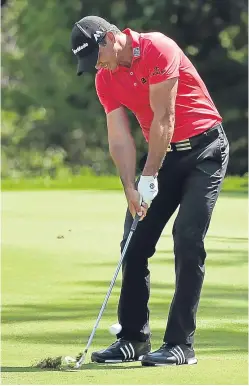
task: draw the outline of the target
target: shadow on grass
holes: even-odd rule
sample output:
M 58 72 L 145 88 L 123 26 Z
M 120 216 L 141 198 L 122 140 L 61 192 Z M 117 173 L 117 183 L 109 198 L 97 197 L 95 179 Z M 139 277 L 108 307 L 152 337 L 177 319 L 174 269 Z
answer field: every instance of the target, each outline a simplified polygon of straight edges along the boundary
M 207 268 L 215 266 L 220 267 L 224 267 L 244 265 L 248 264 L 248 255 L 246 251 L 238 250 L 225 250 L 227 251 L 216 249 L 207 249 L 207 255 L 206 264 Z M 163 265 L 174 264 L 174 258 L 173 251 L 167 250 L 160 250 L 150 259 L 150 265 Z M 111 268 L 115 269 L 115 262 L 101 262 L 95 261 L 94 263 L 90 263 L 78 264 L 85 268 L 94 266 L 98 268 L 106 267 L 107 268 Z M 220 258 L 222 254 L 222 260 Z
M 248 239 L 246 238 L 235 238 L 210 236 L 209 239 L 214 239 L 216 243 L 219 241 L 223 244 L 227 242 L 227 248 L 212 248 L 206 247 L 207 256 L 206 261 L 207 267 L 220 266 L 237 266 L 243 264 L 248 264 L 248 256 L 247 245 L 245 250 L 234 248 L 233 243 L 247 243 Z M 162 265 L 174 263 L 174 258 L 173 247 L 172 245 L 172 249 L 162 250 L 157 250 L 154 256 L 149 259 L 150 264 Z M 99 268 L 104 267 L 111 268 L 115 269 L 115 262 L 105 261 L 100 261 L 96 260 L 92 262 L 85 262 L 78 265 L 85 267 L 95 267 Z
M 30 366 L 31 367 L 14 367 L 5 366 L 1 367 L 1 373 L 9 372 L 7 373 L 14 372 L 42 372 L 43 370 L 41 369 Z
M 77 289 L 76 295 L 63 304 L 14 304 L 2 307 L 2 324 L 30 322 L 51 321 L 68 321 L 79 320 L 79 327 L 83 324 L 82 330 L 55 331 L 42 331 L 42 325 L 40 333 L 24 332 L 18 333 L 18 328 L 10 333 L 2 333 L 2 340 L 15 343 L 21 342 L 37 344 L 72 345 L 82 348 L 87 341 L 91 331 L 84 328 L 84 321 L 93 324 L 96 319 L 106 291 L 109 285 L 108 281 L 84 281 L 81 288 L 87 287 L 87 291 Z M 207 285 L 203 289 L 197 322 L 196 343 L 196 349 L 200 348 L 202 353 L 214 354 L 221 353 L 247 352 L 247 317 L 248 292 L 246 287 Z M 162 328 L 153 329 L 153 343 L 159 345 L 162 340 L 168 312 L 174 289 L 173 284 L 153 283 L 150 303 L 151 317 L 162 321 Z M 119 294 L 119 287 L 112 296 L 103 317 L 104 321 L 111 318 L 116 319 L 116 311 Z M 105 347 L 113 341 L 108 332 L 100 327 L 96 333 L 95 340 L 99 347 Z M 206 327 L 198 327 L 198 320 L 206 320 Z M 211 325 L 207 325 L 211 317 Z M 215 320 L 220 321 L 216 326 Z M 101 291 L 96 293 L 96 288 Z M 120 288 L 120 280 L 117 284 Z M 74 282 L 77 286 L 80 282 Z
M 95 320 L 100 308 L 109 285 L 109 281 L 88 281 L 77 281 L 69 284 L 76 287 L 69 299 L 63 303 L 36 303 L 20 304 L 2 305 L 2 324 L 19 323 L 27 322 L 52 321 L 61 320 L 65 321 L 76 320 Z M 201 300 L 199 311 L 203 318 L 210 317 L 216 317 L 220 320 L 232 319 L 237 320 L 240 316 L 247 317 L 248 291 L 247 287 L 241 287 L 230 285 L 217 286 L 204 283 L 204 287 L 202 291 Z M 174 293 L 174 284 L 161 283 L 152 283 L 150 305 L 156 317 L 166 313 Z M 111 297 L 107 306 L 108 313 L 115 315 L 122 281 L 118 280 L 113 290 Z M 82 288 L 80 291 L 78 287 Z
M 206 263 L 207 269 L 208 267 L 219 266 L 221 267 L 226 266 L 236 266 L 244 264 L 248 264 L 248 256 L 247 252 L 240 249 L 231 249 L 229 248 L 225 250 L 223 249 L 218 249 L 206 248 L 207 256 Z M 155 255 L 155 257 L 151 259 L 151 264 L 158 264 L 162 265 L 170 263 L 174 263 L 174 258 L 173 251 L 165 250 L 160 250 L 156 252 L 159 257 Z M 165 255 L 162 258 L 161 255 Z
M 233 243 L 247 243 L 248 241 L 248 237 L 241 237 L 219 236 L 207 235 L 205 240 L 208 241 L 213 241 L 223 243 L 227 243 L 230 245 Z M 162 233 L 161 237 L 168 238 L 172 240 L 173 240 L 173 238 L 171 234 L 164 232 L 166 233 Z
M 119 365 L 115 364 L 105 364 L 89 363 L 83 364 L 81 369 L 77 370 L 61 370 L 45 369 L 41 369 L 33 367 L 2 367 L 1 370 L 2 373 L 8 373 L 15 372 L 13 373 L 26 372 L 48 372 L 46 371 L 55 372 L 76 372 L 90 370 L 102 370 L 106 371 L 107 369 L 114 370 L 120 369 L 124 370 L 140 368 L 141 367 L 141 363 L 140 362 L 136 362 L 136 364 L 127 366 L 127 362 Z
M 61 320 L 65 321 L 76 320 L 95 320 L 107 290 L 109 286 L 109 282 L 103 281 L 85 281 L 83 282 L 76 282 L 77 286 L 88 287 L 87 290 L 82 289 L 68 299 L 64 304 L 50 303 L 43 304 L 37 303 L 20 304 L 2 305 L 2 324 L 47 321 L 52 321 Z M 248 290 L 244 287 L 224 286 L 208 285 L 204 286 L 201 298 L 201 303 L 199 309 L 203 317 L 211 316 L 226 320 L 230 318 L 235 320 L 241 316 L 246 317 L 247 313 Z M 155 316 L 165 315 L 171 301 L 174 291 L 174 285 L 163 283 L 153 283 L 151 290 L 151 310 L 152 308 Z M 120 291 L 121 282 L 118 281 L 107 308 L 109 314 L 115 315 Z M 98 291 L 94 290 L 98 287 Z
M 248 351 L 248 341 L 247 324 L 245 323 L 239 327 L 242 330 L 236 330 L 236 325 L 226 326 L 226 329 L 220 328 L 199 328 L 196 333 L 195 340 L 195 348 L 203 354 L 213 354 L 225 352 L 233 353 L 237 352 L 244 353 Z M 60 332 L 56 331 L 43 333 L 25 334 L 8 336 L 8 341 L 15 342 L 21 342 L 37 344 L 60 345 L 62 346 L 62 350 L 61 355 L 67 355 L 66 349 L 65 345 L 75 345 L 76 349 L 75 356 L 86 345 L 91 331 L 87 331 L 82 330 L 81 332 L 77 331 Z M 115 337 L 111 337 L 107 331 L 99 328 L 96 333 L 94 340 L 94 349 L 104 348 L 110 345 L 115 339 Z M 157 349 L 160 344 L 161 346 L 164 331 L 160 328 L 153 328 L 152 333 L 152 339 L 153 349 Z M 2 338 L 3 343 L 6 339 L 6 335 L 5 334 Z

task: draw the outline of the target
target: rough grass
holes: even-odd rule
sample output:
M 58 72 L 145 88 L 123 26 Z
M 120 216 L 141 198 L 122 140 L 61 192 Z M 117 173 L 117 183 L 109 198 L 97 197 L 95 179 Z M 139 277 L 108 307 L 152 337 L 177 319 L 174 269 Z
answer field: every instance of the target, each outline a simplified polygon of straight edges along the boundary
M 2 256 L 2 384 L 38 384 L 42 385 L 61 384 L 247 384 L 248 319 L 247 244 L 247 200 L 245 196 L 221 197 L 218 202 L 206 241 L 208 255 L 206 267 L 207 271 L 198 316 L 198 327 L 195 347 L 199 362 L 197 366 L 185 366 L 162 368 L 142 368 L 139 363 L 112 365 L 98 365 L 90 363 L 90 354 L 83 369 L 77 372 L 44 371 L 31 366 L 46 356 L 75 355 L 84 348 L 119 258 L 119 242 L 121 235 L 125 201 L 121 192 L 114 192 L 46 191 L 42 192 L 7 192 L 2 194 L 3 215 Z M 158 245 L 157 252 L 151 260 L 152 285 L 150 306 L 153 350 L 161 344 L 168 311 L 173 292 L 174 272 L 171 232 L 173 218 L 165 229 Z M 114 341 L 108 332 L 108 326 L 116 321 L 116 309 L 120 285 L 119 277 L 90 351 L 104 347 Z

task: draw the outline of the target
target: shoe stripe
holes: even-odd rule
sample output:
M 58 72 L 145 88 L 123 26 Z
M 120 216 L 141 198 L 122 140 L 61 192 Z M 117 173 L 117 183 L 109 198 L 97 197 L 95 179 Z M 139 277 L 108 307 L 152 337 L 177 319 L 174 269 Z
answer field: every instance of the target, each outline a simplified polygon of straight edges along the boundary
M 183 351 L 179 345 L 176 346 L 182 355 L 183 359 L 183 362 L 181 363 L 185 363 L 186 361 L 186 359 Z
M 180 364 L 184 363 L 182 362 L 183 360 L 181 354 L 176 348 L 176 347 L 173 348 L 175 352 L 175 354 L 176 352 L 179 358 L 179 364 Z
M 172 355 L 176 358 L 176 364 L 179 364 L 179 358 L 177 354 L 172 351 L 174 350 L 171 350 Z
M 132 358 L 131 357 L 131 354 L 127 346 L 128 345 L 123 346 L 126 348 L 128 355 L 128 359 Z
M 183 354 L 182 350 L 177 349 L 179 348 L 179 346 L 175 346 L 174 349 L 178 354 L 180 356 L 181 362 L 180 364 L 183 364 L 185 360 L 185 358 Z
M 135 358 L 135 354 L 134 349 L 131 343 L 129 343 L 129 345 L 132 351 L 132 358 Z
M 177 364 L 180 364 L 181 360 L 179 357 L 179 356 L 178 352 L 177 352 L 172 351 L 175 349 L 173 347 L 170 351 L 177 360 Z
M 177 352 L 180 358 L 180 363 L 178 364 L 182 364 L 184 360 L 184 357 L 183 357 L 181 352 L 179 350 L 178 351 L 176 347 L 178 346 L 174 347 L 175 352 Z
M 183 364 L 185 360 L 184 354 L 183 354 L 182 350 L 180 350 L 176 349 L 180 346 L 176 346 L 175 349 L 179 354 L 181 359 L 181 364 Z
M 127 357 L 127 355 L 123 348 L 121 346 L 120 349 L 124 356 L 125 361 Z

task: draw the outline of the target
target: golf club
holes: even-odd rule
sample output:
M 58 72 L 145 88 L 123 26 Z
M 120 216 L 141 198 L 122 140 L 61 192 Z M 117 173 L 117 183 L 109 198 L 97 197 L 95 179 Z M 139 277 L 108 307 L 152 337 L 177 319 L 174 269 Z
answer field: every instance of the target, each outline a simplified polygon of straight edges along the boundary
M 97 328 L 100 320 L 104 311 L 112 290 L 119 272 L 122 265 L 122 263 L 125 257 L 126 251 L 129 245 L 132 236 L 136 228 L 139 221 L 140 217 L 137 213 L 132 224 L 131 229 L 125 244 L 117 267 L 111 282 L 103 303 L 96 321 L 88 341 L 85 349 L 82 355 L 78 361 L 72 363 L 75 369 L 79 369 L 84 362 L 86 355 L 91 344 Z

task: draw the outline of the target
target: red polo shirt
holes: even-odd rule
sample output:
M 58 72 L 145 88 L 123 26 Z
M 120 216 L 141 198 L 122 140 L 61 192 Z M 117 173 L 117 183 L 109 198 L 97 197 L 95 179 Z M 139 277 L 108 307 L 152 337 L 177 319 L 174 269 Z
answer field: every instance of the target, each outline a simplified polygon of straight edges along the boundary
M 105 110 L 106 114 L 122 106 L 126 107 L 134 113 L 140 125 L 146 140 L 148 141 L 150 128 L 153 116 L 149 101 L 149 85 L 158 83 L 171 78 L 178 77 L 178 88 L 176 100 L 175 119 L 175 127 L 172 142 L 176 142 L 196 135 L 207 130 L 222 120 L 212 100 L 204 83 L 193 65 L 183 52 L 173 40 L 162 34 L 157 32 L 145 33 L 140 34 L 129 29 L 125 29 L 124 33 L 132 37 L 133 59 L 130 69 L 119 65 L 116 70 L 112 72 L 107 69 L 100 69 L 96 75 L 96 89 L 99 99 Z

